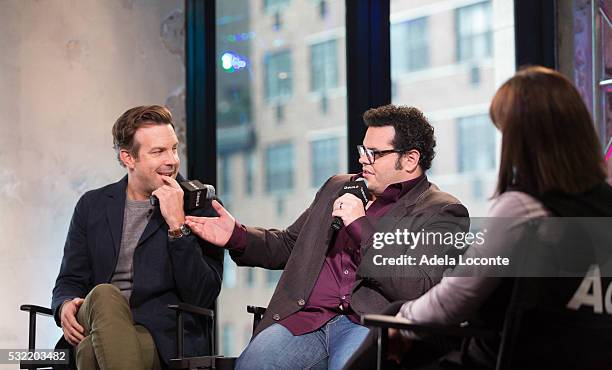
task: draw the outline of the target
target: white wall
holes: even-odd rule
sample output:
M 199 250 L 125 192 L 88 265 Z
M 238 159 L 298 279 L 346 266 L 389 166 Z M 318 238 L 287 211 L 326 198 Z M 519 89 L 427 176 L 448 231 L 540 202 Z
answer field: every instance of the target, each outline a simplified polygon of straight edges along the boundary
M 124 169 L 116 162 L 112 148 L 111 126 L 116 118 L 129 107 L 145 104 L 168 104 L 179 122 L 179 136 L 184 136 L 183 0 L 0 0 L 0 298 L 0 348 L 25 348 L 27 344 L 27 315 L 17 309 L 21 303 L 30 303 L 49 306 L 53 286 L 58 271 L 69 221 L 76 201 L 85 191 L 115 181 L 124 175 Z M 40 348 L 51 348 L 60 332 L 49 320 L 42 319 L 48 323 L 40 329 Z

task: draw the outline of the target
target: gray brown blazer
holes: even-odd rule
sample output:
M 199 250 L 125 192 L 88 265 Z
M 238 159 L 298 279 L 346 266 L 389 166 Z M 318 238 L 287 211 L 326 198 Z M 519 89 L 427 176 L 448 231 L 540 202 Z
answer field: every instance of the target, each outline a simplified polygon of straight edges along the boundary
M 312 203 L 293 224 L 284 230 L 247 227 L 247 245 L 243 252 L 230 251 L 231 258 L 240 266 L 254 266 L 269 269 L 284 269 L 283 273 L 261 322 L 255 331 L 254 336 L 272 324 L 281 320 L 301 309 L 309 297 L 323 265 L 331 239 L 332 205 L 344 183 L 353 175 L 336 175 L 327 181 L 317 193 Z M 440 280 L 443 268 L 434 266 L 430 268 L 400 266 L 386 267 L 383 277 L 371 263 L 363 263 L 374 252 L 371 239 L 361 245 L 362 263 L 358 266 L 355 283 L 352 292 L 351 306 L 357 314 L 380 313 L 390 302 L 415 299 L 427 291 Z M 467 231 L 469 227 L 468 211 L 457 199 L 439 189 L 424 177 L 412 189 L 398 200 L 387 213 L 385 217 L 387 225 L 377 227 L 377 231 L 404 229 L 414 230 Z M 420 253 L 418 248 L 412 251 L 407 247 L 405 253 Z M 410 277 L 406 277 L 406 271 L 410 271 Z

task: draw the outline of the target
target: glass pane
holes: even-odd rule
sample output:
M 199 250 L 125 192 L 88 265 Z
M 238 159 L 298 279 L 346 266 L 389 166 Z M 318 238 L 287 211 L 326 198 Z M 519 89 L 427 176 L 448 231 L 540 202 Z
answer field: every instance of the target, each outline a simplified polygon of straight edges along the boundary
M 229 322 L 222 325 L 221 338 L 221 353 L 231 353 L 235 352 L 235 346 L 236 336 L 234 330 L 234 325 Z
M 340 143 L 338 138 L 327 138 L 323 139 L 316 139 L 311 142 L 311 156 L 312 160 L 311 165 L 312 180 L 311 184 L 313 188 L 318 188 L 330 177 L 335 174 L 339 173 L 340 164 L 339 161 L 339 145 Z
M 604 148 L 606 152 L 605 158 L 609 159 L 612 149 L 612 85 L 608 85 L 603 87 L 601 92 L 602 96 L 603 104 L 603 117 L 605 125 Z
M 473 59 L 491 57 L 492 25 L 492 21 L 491 2 L 486 1 L 471 5 L 459 7 L 455 9 L 456 54 L 458 62 Z
M 485 216 L 488 209 L 488 198 L 492 195 L 496 181 L 499 146 L 499 135 L 487 116 L 489 104 L 497 87 L 514 73 L 514 34 L 513 1 L 503 0 L 479 1 L 413 0 L 391 0 L 391 59 L 392 65 L 393 103 L 414 106 L 423 111 L 435 128 L 437 142 L 435 159 L 428 175 L 430 180 L 438 185 L 441 189 L 454 195 L 466 205 L 473 216 Z
M 429 63 L 428 24 L 429 24 L 427 16 L 419 18 L 407 20 L 392 24 L 391 29 L 391 46 L 393 51 L 392 56 L 392 71 L 399 74 L 426 68 Z
M 219 196 L 237 220 L 245 225 L 284 228 L 291 224 L 311 202 L 318 187 L 331 175 L 346 171 L 346 124 L 345 9 L 343 0 L 217 0 L 217 9 L 217 124 Z M 229 323 L 241 331 L 233 334 L 234 345 L 224 355 L 239 355 L 251 336 L 242 332 L 243 328 L 251 328 L 253 317 L 245 312 L 246 304 L 266 306 L 283 271 L 269 271 L 235 266 L 231 260 L 226 259 L 226 268 L 233 272 L 224 284 L 219 301 L 219 328 Z M 226 340 L 222 329 L 220 343 Z
M 330 89 L 338 87 L 338 64 L 337 41 L 333 39 L 314 44 L 310 46 L 310 65 L 311 87 L 311 91 L 323 93 Z
M 458 164 L 460 173 L 475 173 L 483 171 L 490 171 L 495 170 L 495 128 L 491 123 L 487 115 L 460 117 L 457 122 L 458 126 Z
M 602 6 L 600 9 L 601 18 L 602 42 L 602 48 L 601 55 L 603 59 L 601 65 L 603 70 L 602 75 L 604 80 L 612 79 L 612 25 L 609 13 L 606 6 Z M 608 1 L 605 3 L 612 3 L 612 1 Z
M 603 118 L 603 136 L 605 147 L 604 149 L 608 149 L 608 146 L 612 144 L 612 59 L 612 21 L 611 17 L 612 5 L 612 0 L 600 1 L 601 37 L 601 53 L 602 79 L 604 80 L 601 93 L 603 104 L 602 110 Z

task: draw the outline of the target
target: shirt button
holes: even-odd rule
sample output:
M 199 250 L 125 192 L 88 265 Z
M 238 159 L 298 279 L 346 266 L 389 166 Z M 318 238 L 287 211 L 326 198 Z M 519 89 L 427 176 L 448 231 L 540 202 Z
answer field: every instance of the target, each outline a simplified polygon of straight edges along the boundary
M 305 304 L 305 300 L 303 299 L 299 299 L 297 303 L 298 303 L 299 306 L 304 306 Z
M 344 294 L 341 298 L 342 300 L 346 299 L 346 297 Z
M 279 314 L 275 314 L 272 316 L 273 320 L 278 321 L 280 320 L 280 316 Z
M 349 271 L 348 270 L 344 270 L 344 274 L 347 275 L 348 275 Z

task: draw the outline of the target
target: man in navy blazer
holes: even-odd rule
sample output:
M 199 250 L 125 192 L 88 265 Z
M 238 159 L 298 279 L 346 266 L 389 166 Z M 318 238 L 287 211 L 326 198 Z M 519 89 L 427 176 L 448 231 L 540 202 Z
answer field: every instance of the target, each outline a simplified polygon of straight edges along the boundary
M 114 143 L 120 164 L 127 168 L 127 175 L 119 182 L 85 193 L 77 203 L 69 229 L 60 270 L 53 293 L 52 306 L 57 324 L 62 328 L 65 340 L 75 347 L 76 364 L 79 369 L 157 369 L 165 367 L 168 360 L 176 355 L 175 315 L 166 305 L 184 302 L 204 307 L 212 306 L 221 289 L 223 251 L 192 235 L 184 223 L 183 192 L 177 181 L 183 180 L 178 173 L 179 164 L 178 145 L 171 114 L 166 108 L 158 106 L 141 106 L 126 111 L 113 126 Z M 184 320 L 186 355 L 203 354 L 208 347 L 210 329 L 205 321 L 188 315 Z M 217 215 L 210 207 L 195 213 L 199 215 Z M 153 194 L 159 199 L 159 206 L 153 206 L 148 200 Z

